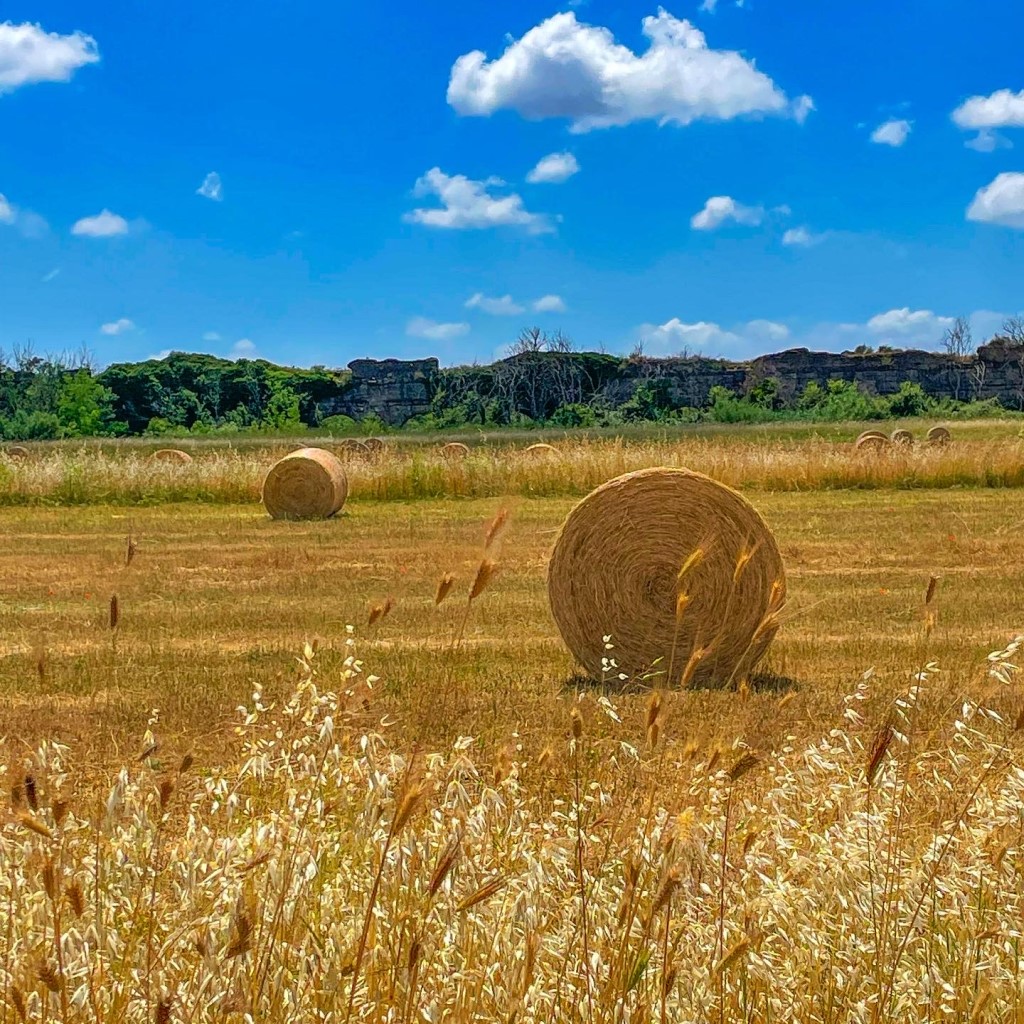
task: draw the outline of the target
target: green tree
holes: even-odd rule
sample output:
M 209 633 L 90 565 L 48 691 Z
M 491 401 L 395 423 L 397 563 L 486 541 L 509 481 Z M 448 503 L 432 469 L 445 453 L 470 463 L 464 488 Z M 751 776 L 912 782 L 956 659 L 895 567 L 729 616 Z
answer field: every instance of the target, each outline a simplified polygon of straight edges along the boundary
M 68 436 L 96 436 L 122 432 L 124 425 L 114 423 L 113 406 L 114 397 L 111 391 L 98 382 L 86 368 L 64 376 L 57 395 L 56 410 L 62 433 Z
M 263 416 L 260 421 L 263 428 L 282 431 L 300 428 L 302 424 L 300 413 L 300 401 L 299 396 L 290 386 L 278 384 L 274 387 L 265 405 Z

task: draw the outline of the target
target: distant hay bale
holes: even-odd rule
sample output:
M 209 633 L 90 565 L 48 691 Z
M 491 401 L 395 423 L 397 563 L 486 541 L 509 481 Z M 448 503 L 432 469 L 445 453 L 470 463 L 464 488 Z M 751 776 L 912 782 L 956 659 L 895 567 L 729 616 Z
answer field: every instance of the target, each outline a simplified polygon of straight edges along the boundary
M 952 436 L 948 428 L 941 426 L 934 426 L 928 430 L 926 437 L 927 442 L 931 445 L 940 446 L 948 445 L 952 441 Z
M 855 443 L 855 449 L 859 452 L 879 453 L 889 449 L 892 443 L 889 437 L 880 432 L 867 431 L 860 435 Z
M 545 443 L 535 443 L 522 450 L 521 455 L 525 458 L 548 458 L 559 455 L 557 449 L 552 445 Z
M 469 447 L 463 443 L 459 442 L 448 442 L 439 449 L 441 456 L 447 460 L 454 461 L 465 459 L 470 453 Z
M 348 494 L 348 482 L 343 465 L 333 453 L 319 448 L 305 448 L 282 457 L 268 472 L 263 484 L 262 502 L 273 519 L 324 519 L 335 515 L 343 506 Z
M 372 455 L 370 448 L 362 441 L 355 439 L 346 439 L 341 442 L 339 446 L 339 456 L 348 459 L 368 459 Z
M 604 676 L 603 658 L 615 659 L 609 678 L 616 680 L 620 672 L 632 679 L 652 672 L 658 685 L 676 685 L 683 681 L 718 686 L 745 679 L 767 650 L 777 630 L 786 592 L 783 562 L 772 533 L 755 509 L 737 492 L 702 474 L 685 469 L 653 468 L 625 474 L 597 488 L 570 511 L 556 541 L 548 569 L 549 604 L 562 637 L 579 663 L 596 679 Z M 613 650 L 606 650 L 604 638 L 610 634 Z
M 16 460 L 21 460 L 29 457 L 29 449 L 21 445 L 11 445 L 4 448 L 4 453 L 9 459 Z
M 914 437 L 911 431 L 901 428 L 893 431 L 890 436 L 890 440 L 894 445 L 908 447 L 913 445 L 914 441 Z
M 191 463 L 193 459 L 189 453 L 179 449 L 159 449 L 150 456 L 150 461 L 163 462 L 182 465 Z
M 365 439 L 363 443 L 371 454 L 379 454 L 383 453 L 386 447 L 385 442 L 380 438 L 374 437 L 370 437 Z

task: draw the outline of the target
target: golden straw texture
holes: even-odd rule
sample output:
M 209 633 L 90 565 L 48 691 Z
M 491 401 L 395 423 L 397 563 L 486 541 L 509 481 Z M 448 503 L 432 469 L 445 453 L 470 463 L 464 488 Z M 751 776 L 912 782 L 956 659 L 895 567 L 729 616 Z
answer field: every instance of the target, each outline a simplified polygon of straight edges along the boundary
M 656 468 L 625 474 L 597 488 L 569 513 L 556 542 L 549 566 L 548 587 L 552 613 L 565 642 L 581 665 L 595 678 L 639 677 L 654 672 L 657 685 L 688 683 L 719 686 L 744 679 L 764 655 L 778 627 L 778 615 L 785 601 L 785 575 L 781 556 L 770 530 L 755 509 L 738 493 L 704 475 L 684 469 Z M 604 657 L 614 658 L 617 668 L 603 665 Z M 606 651 L 604 637 L 610 635 L 613 649 Z
M 934 426 L 928 430 L 926 437 L 929 444 L 943 446 L 949 444 L 952 439 L 950 431 L 945 426 Z
M 183 464 L 187 464 L 193 461 L 192 456 L 183 450 L 175 449 L 162 449 L 153 453 L 151 457 L 151 461 L 156 461 Z
M 914 438 L 912 432 L 906 429 L 901 428 L 893 431 L 890 436 L 890 440 L 894 445 L 903 446 L 912 446 L 914 442 Z
M 338 458 L 330 452 L 319 448 L 305 448 L 285 456 L 270 469 L 263 483 L 262 500 L 268 512 L 274 519 L 323 519 L 335 515 L 343 506 L 348 492 L 348 483 L 344 468 Z

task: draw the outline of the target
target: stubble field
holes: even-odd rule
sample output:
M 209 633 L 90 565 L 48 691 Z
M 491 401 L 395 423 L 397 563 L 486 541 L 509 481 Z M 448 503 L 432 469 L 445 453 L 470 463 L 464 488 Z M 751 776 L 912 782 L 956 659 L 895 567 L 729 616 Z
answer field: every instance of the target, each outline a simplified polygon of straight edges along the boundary
M 1018 1020 L 1024 998 L 1019 966 L 1021 798 L 1014 650 L 993 661 L 1024 624 L 1024 462 L 1015 426 L 969 425 L 950 449 L 859 459 L 838 439 L 745 433 L 683 441 L 572 442 L 554 462 L 476 453 L 457 467 L 417 453 L 352 466 L 354 496 L 334 521 L 271 522 L 250 493 L 271 453 L 197 452 L 193 466 L 155 468 L 133 452 L 46 453 L 11 468 L 0 529 L 0 736 L 13 803 L 0 845 L 0 964 L 7 1020 L 212 1020 L 247 1011 L 257 1020 L 900 1020 Z M 738 485 L 774 530 L 788 571 L 788 616 L 759 677 L 731 692 L 614 690 L 578 678 L 546 606 L 545 565 L 559 525 L 579 494 L 619 471 L 654 464 L 692 464 Z M 469 604 L 488 524 L 504 508 L 509 519 L 490 552 L 498 573 Z M 201 485 L 206 502 L 158 500 L 144 488 L 159 473 L 171 499 Z M 437 606 L 437 583 L 449 571 L 456 584 Z

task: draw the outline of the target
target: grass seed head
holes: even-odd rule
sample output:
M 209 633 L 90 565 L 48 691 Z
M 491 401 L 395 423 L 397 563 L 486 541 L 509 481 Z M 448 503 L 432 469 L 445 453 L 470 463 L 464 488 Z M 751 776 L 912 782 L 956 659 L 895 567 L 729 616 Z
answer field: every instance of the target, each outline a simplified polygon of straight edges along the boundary
M 571 731 L 573 740 L 578 742 L 583 737 L 583 719 L 578 707 L 572 707 L 570 714 Z
M 36 778 L 30 773 L 27 773 L 24 782 L 24 788 L 26 800 L 30 809 L 34 812 L 38 812 L 39 806 Z
M 872 786 L 896 733 L 890 717 L 879 729 L 874 737 L 865 771 L 866 779 L 868 786 Z
M 85 901 L 83 889 L 81 884 L 76 878 L 65 888 L 65 894 L 68 902 L 76 918 L 81 918 L 85 911 Z
M 760 762 L 758 755 L 751 751 L 747 751 L 733 765 L 729 771 L 728 775 L 730 783 L 736 784 L 742 777 L 755 768 Z
M 440 605 L 448 596 L 451 591 L 455 581 L 455 575 L 449 572 L 443 575 L 438 583 L 435 595 L 435 605 Z
M 497 563 L 488 558 L 484 558 L 481 562 L 479 566 L 470 591 L 469 598 L 470 603 L 480 596 L 487 588 L 493 579 L 497 572 Z
M 499 875 L 492 878 L 479 887 L 456 906 L 457 912 L 463 912 L 485 901 L 497 893 L 506 883 L 506 877 Z
M 18 1016 L 22 1022 L 27 1022 L 27 1009 L 25 997 L 20 988 L 16 985 L 12 985 L 10 990 L 11 1001 Z
M 500 535 L 508 521 L 509 515 L 507 508 L 502 508 L 496 514 L 488 526 L 485 536 L 485 550 L 490 550 L 494 542 Z

